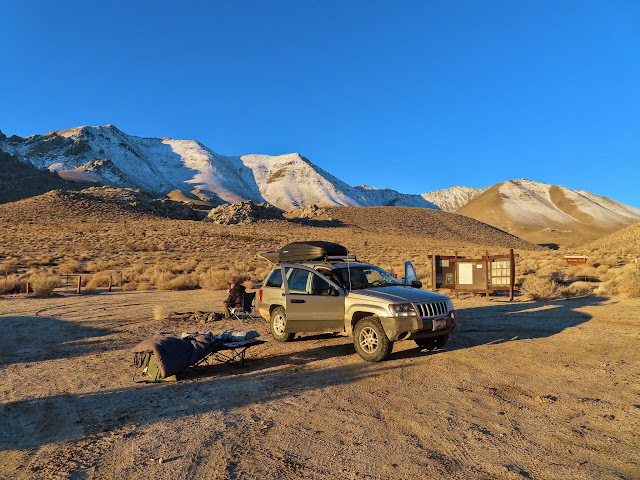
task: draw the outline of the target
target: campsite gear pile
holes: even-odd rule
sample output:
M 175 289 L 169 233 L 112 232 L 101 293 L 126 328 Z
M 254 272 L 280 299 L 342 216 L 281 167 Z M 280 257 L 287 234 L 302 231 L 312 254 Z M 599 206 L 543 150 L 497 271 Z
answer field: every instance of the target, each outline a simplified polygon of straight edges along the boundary
M 251 347 L 265 342 L 259 339 L 259 333 L 255 331 L 236 331 L 232 330 L 215 335 L 210 332 L 203 334 L 189 332 L 182 334 L 180 338 L 162 335 L 145 340 L 134 347 L 131 351 L 134 355 L 134 365 L 138 370 L 134 376 L 134 381 L 142 382 L 177 381 L 176 375 L 188 367 L 198 365 L 210 359 L 223 363 L 228 363 L 240 360 L 243 366 L 247 350 Z M 142 380 L 136 380 L 137 376 L 142 376 Z

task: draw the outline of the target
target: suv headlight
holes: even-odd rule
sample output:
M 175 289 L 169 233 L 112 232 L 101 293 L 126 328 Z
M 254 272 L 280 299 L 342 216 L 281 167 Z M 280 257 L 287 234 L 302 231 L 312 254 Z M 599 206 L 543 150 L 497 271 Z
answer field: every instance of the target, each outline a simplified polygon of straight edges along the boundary
M 390 304 L 388 307 L 391 314 L 395 316 L 416 316 L 417 312 L 411 303 L 402 303 L 398 304 Z
M 446 302 L 447 308 L 447 310 L 450 314 L 450 312 L 454 311 L 454 308 L 452 300 L 449 298 L 447 298 Z

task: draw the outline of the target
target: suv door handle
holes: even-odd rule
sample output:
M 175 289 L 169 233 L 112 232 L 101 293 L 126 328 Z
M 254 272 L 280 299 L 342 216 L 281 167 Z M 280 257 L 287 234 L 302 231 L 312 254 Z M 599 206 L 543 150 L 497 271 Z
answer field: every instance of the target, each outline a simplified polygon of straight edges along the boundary
M 297 299 L 293 299 L 289 301 L 291 302 L 289 303 L 305 303 L 305 300 Z

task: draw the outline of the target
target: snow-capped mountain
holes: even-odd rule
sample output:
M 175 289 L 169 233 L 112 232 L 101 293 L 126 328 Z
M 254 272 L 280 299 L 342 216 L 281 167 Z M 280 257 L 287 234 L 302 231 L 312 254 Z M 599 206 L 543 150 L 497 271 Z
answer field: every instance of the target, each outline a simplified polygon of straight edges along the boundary
M 473 188 L 455 185 L 457 186 L 425 193 L 421 195 L 424 199 L 433 204 L 442 210 L 453 212 L 464 206 L 471 200 L 489 188 Z
M 614 200 L 582 191 L 571 190 L 563 186 L 546 184 L 524 179 L 517 179 L 497 184 L 472 199 L 456 212 L 479 220 L 531 241 L 541 241 L 556 236 L 561 242 L 563 237 L 574 237 L 578 234 L 585 239 L 596 238 L 629 225 L 640 220 L 640 210 L 623 204 Z
M 62 131 L 27 137 L 0 137 L 0 149 L 38 168 L 57 172 L 64 179 L 131 188 L 138 188 L 161 196 L 177 191 L 191 198 L 197 197 L 212 203 L 236 203 L 247 200 L 266 202 L 286 210 L 311 204 L 351 206 L 385 206 L 389 205 L 434 208 L 439 208 L 419 195 L 402 194 L 394 190 L 363 186 L 354 188 L 320 168 L 298 153 L 275 156 L 261 155 L 223 156 L 194 140 L 176 140 L 168 138 L 143 138 L 126 134 L 112 125 L 97 127 L 78 127 Z
M 436 204 L 431 202 L 424 198 L 424 195 L 404 194 L 391 189 L 380 189 L 364 185 L 353 187 L 361 201 L 368 206 L 393 206 L 418 207 L 440 209 Z
M 284 210 L 316 204 L 320 206 L 403 206 L 441 209 L 469 216 L 528 239 L 530 231 L 585 231 L 587 236 L 606 233 L 640 220 L 640 210 L 622 204 L 613 200 L 583 191 L 574 191 L 558 185 L 548 185 L 524 179 L 513 180 L 483 189 L 456 186 L 419 195 L 404 194 L 390 189 L 379 189 L 364 185 L 353 187 L 320 168 L 298 153 L 275 156 L 261 155 L 223 156 L 196 141 L 165 138 L 144 138 L 126 134 L 112 125 L 97 127 L 82 127 L 23 138 L 18 136 L 7 137 L 0 132 L 0 150 L 7 153 L 11 162 L 25 162 L 25 177 L 33 176 L 33 166 L 55 172 L 63 179 L 121 187 L 142 189 L 154 195 L 182 199 L 204 200 L 212 205 L 245 201 L 266 202 Z M 15 165 L 12 170 L 11 183 L 16 177 Z

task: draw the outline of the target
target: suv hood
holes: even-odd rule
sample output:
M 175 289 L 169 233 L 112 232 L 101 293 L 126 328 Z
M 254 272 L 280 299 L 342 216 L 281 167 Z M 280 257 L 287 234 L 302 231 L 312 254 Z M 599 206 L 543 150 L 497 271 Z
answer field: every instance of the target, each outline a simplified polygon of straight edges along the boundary
M 356 299 L 361 298 L 365 300 L 372 298 L 390 303 L 404 303 L 408 302 L 417 303 L 422 303 L 438 301 L 445 301 L 450 298 L 444 295 L 407 286 L 387 286 L 389 287 L 370 288 L 350 291 L 348 295 L 349 299 Z

